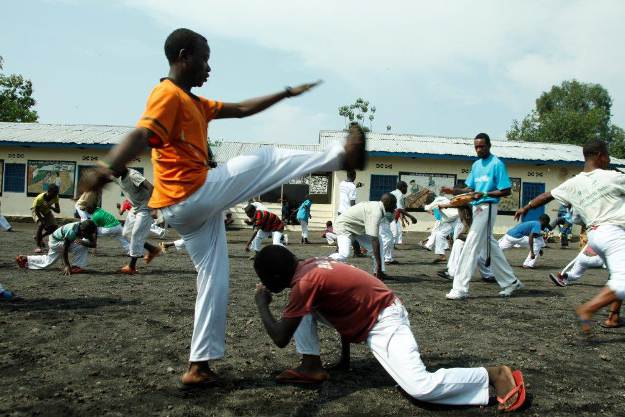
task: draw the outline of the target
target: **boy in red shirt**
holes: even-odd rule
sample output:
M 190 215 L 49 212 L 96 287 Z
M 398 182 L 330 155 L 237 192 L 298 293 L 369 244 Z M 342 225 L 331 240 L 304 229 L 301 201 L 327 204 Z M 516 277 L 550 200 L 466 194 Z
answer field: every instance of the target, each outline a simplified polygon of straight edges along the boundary
M 188 29 L 177 29 L 168 36 L 164 49 L 170 68 L 168 77 L 162 79 L 149 96 L 146 108 L 135 129 L 131 132 L 100 161 L 101 167 L 92 175 L 85 177 L 84 188 L 99 190 L 114 176 L 118 176 L 125 171 L 127 165 L 148 146 L 152 147 L 152 162 L 155 186 L 148 206 L 160 209 L 165 219 L 183 238 L 188 252 L 198 272 L 193 335 L 192 339 L 189 370 L 180 378 L 184 386 L 210 385 L 217 381 L 217 377 L 209 367 L 209 360 L 221 359 L 224 355 L 226 317 L 228 301 L 229 271 L 226 233 L 222 216 L 223 210 L 311 172 L 364 168 L 366 157 L 364 132 L 357 126 L 350 127 L 345 145 L 334 145 L 321 152 L 296 151 L 266 147 L 255 154 L 236 157 L 217 167 L 212 160 L 208 142 L 208 123 L 214 119 L 247 117 L 262 111 L 283 99 L 300 95 L 315 87 L 318 83 L 289 87 L 277 93 L 236 103 L 228 103 L 206 99 L 192 93 L 191 88 L 202 86 L 208 79 L 210 50 L 206 38 Z
M 274 245 L 262 249 L 253 264 L 262 284 L 257 285 L 255 300 L 266 331 L 278 347 L 284 348 L 294 336 L 297 352 L 303 355 L 300 367 L 283 371 L 277 378 L 277 382 L 304 383 L 320 383 L 330 377 L 321 364 L 317 331 L 317 320 L 336 328 L 344 344 L 366 342 L 375 357 L 402 389 L 417 400 L 441 404 L 458 405 L 487 405 L 489 398 L 489 384 L 494 386 L 501 410 L 512 411 L 522 406 L 525 400 L 525 391 L 521 371 L 512 371 L 506 366 L 483 368 L 462 368 L 440 369 L 432 373 L 427 371 L 420 357 L 417 344 L 411 331 L 407 312 L 402 303 L 385 284 L 370 274 L 355 267 L 326 258 L 316 258 L 300 261 L 285 247 Z M 289 300 L 280 320 L 275 320 L 269 308 L 273 293 L 278 293 L 290 287 Z M 342 357 L 342 365 L 348 364 L 349 357 Z
M 268 236 L 272 236 L 273 244 L 277 245 L 281 243 L 283 237 L 284 225 L 278 216 L 266 210 L 257 210 L 253 205 L 249 204 L 245 209 L 245 213 L 253 221 L 253 233 L 246 245 L 245 252 L 252 250 L 255 252 L 249 259 L 254 259 L 256 254 L 261 250 L 262 240 Z

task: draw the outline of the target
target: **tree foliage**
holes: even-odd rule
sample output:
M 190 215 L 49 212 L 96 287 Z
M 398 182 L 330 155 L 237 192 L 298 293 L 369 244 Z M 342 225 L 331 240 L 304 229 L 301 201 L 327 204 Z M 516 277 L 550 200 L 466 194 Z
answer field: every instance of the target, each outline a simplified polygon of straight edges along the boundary
M 36 111 L 32 109 L 36 102 L 32 96 L 33 90 L 31 81 L 23 78 L 20 74 L 14 74 L 6 75 L 0 72 L 0 121 L 5 122 L 35 122 L 39 119 Z M 0 56 L 0 70 L 3 70 L 3 60 Z
M 351 122 L 356 122 L 362 126 L 365 131 L 371 131 L 373 122 L 375 118 L 376 106 L 370 106 L 370 102 L 359 97 L 355 102 L 349 105 L 340 106 L 338 109 L 338 114 L 345 119 L 345 127 L 347 128 Z M 369 126 L 365 126 L 368 121 Z
M 583 83 L 576 80 L 571 80 L 552 87 L 549 91 L 543 92 L 537 100 L 535 109 L 520 122 L 515 119 L 507 135 L 508 139 L 539 142 L 549 142 L 582 145 L 588 141 L 597 138 L 605 140 L 610 144 L 610 150 L 613 155 L 620 158 L 625 156 L 625 132 L 619 127 L 611 123 L 611 112 L 612 100 L 607 90 L 599 84 Z

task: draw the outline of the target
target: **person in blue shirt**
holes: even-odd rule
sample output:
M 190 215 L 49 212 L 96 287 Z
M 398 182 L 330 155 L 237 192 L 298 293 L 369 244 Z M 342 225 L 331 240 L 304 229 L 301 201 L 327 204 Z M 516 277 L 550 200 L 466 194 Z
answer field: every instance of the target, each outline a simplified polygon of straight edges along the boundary
M 304 244 L 309 244 L 308 237 L 308 221 L 311 217 L 310 210 L 311 210 L 312 202 L 309 198 L 306 198 L 304 202 L 302 202 L 297 211 L 296 218 L 300 223 L 301 227 L 301 234 L 302 232 L 301 243 Z
M 557 213 L 557 217 L 551 226 L 553 228 L 557 225 L 560 231 L 560 248 L 564 249 L 568 248 L 568 238 L 572 231 L 572 223 L 573 225 L 572 217 L 571 208 L 564 204 L 561 204 L 559 208 Z
M 446 297 L 452 300 L 460 300 L 468 297 L 470 281 L 480 256 L 484 257 L 486 266 L 491 266 L 498 283 L 502 289 L 498 294 L 503 297 L 510 297 L 515 290 L 523 288 L 523 284 L 516 277 L 496 239 L 492 236 L 492 230 L 496 220 L 498 203 L 500 198 L 511 194 L 511 183 L 504 163 L 490 152 L 491 144 L 489 136 L 485 133 L 479 133 L 474 140 L 474 148 L 479 159 L 473 163 L 471 170 L 465 182 L 466 188 L 459 188 L 443 187 L 440 192 L 452 194 L 472 193 L 472 206 L 473 222 L 470 228 L 460 257 L 458 270 L 454 276 L 453 287 Z
M 544 214 L 539 217 L 539 220 L 533 220 L 520 223 L 512 228 L 503 236 L 499 240 L 499 246 L 503 251 L 515 247 L 529 247 L 529 252 L 523 263 L 523 268 L 530 269 L 534 268 L 537 260 L 540 255 L 545 244 L 543 237 L 543 231 L 550 228 L 550 217 Z

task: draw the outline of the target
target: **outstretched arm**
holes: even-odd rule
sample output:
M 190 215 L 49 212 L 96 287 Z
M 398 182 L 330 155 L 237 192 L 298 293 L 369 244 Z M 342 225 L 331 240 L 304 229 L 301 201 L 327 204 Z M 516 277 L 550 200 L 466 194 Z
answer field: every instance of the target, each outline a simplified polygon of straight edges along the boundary
M 256 230 L 255 228 L 251 237 L 247 243 L 245 249 L 246 253 L 247 252 L 250 250 L 250 246 L 252 242 L 256 236 L 258 232 L 257 228 Z
M 301 320 L 301 317 L 295 318 L 283 318 L 278 321 L 276 321 L 269 309 L 269 305 L 272 300 L 272 294 L 261 284 L 257 284 L 255 296 L 255 300 L 261 319 L 266 330 L 271 339 L 278 347 L 283 348 L 289 343 L 295 332 Z
M 283 91 L 274 94 L 250 99 L 236 103 L 223 103 L 223 106 L 216 116 L 216 118 L 240 118 L 247 117 L 260 112 L 286 98 L 297 96 L 320 84 L 321 80 L 316 82 L 304 84 L 296 87 L 288 87 Z
M 518 220 L 527 213 L 531 209 L 543 206 L 548 203 L 554 200 L 554 198 L 550 192 L 544 192 L 528 202 L 528 204 L 515 212 L 514 219 Z

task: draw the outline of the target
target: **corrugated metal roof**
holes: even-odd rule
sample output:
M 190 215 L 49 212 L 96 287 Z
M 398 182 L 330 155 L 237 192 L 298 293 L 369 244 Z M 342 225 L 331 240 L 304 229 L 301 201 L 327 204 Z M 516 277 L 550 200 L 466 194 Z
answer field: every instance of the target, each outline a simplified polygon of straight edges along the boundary
M 367 148 L 369 152 L 381 154 L 387 153 L 406 154 L 416 154 L 432 156 L 467 158 L 475 158 L 475 152 L 472 138 L 440 137 L 406 134 L 384 133 L 371 132 L 367 136 Z M 492 152 L 499 157 L 508 160 L 565 163 L 583 163 L 582 147 L 576 145 L 518 141 L 492 140 Z M 342 131 L 321 131 L 319 135 L 320 145 L 324 148 L 334 142 L 344 140 L 346 133 Z M 611 158 L 614 165 L 625 166 L 625 160 Z
M 69 144 L 84 145 L 108 145 L 117 144 L 123 136 L 133 129 L 132 127 L 122 126 L 90 125 L 75 125 L 53 124 L 27 123 L 0 123 L 0 142 L 43 143 Z

